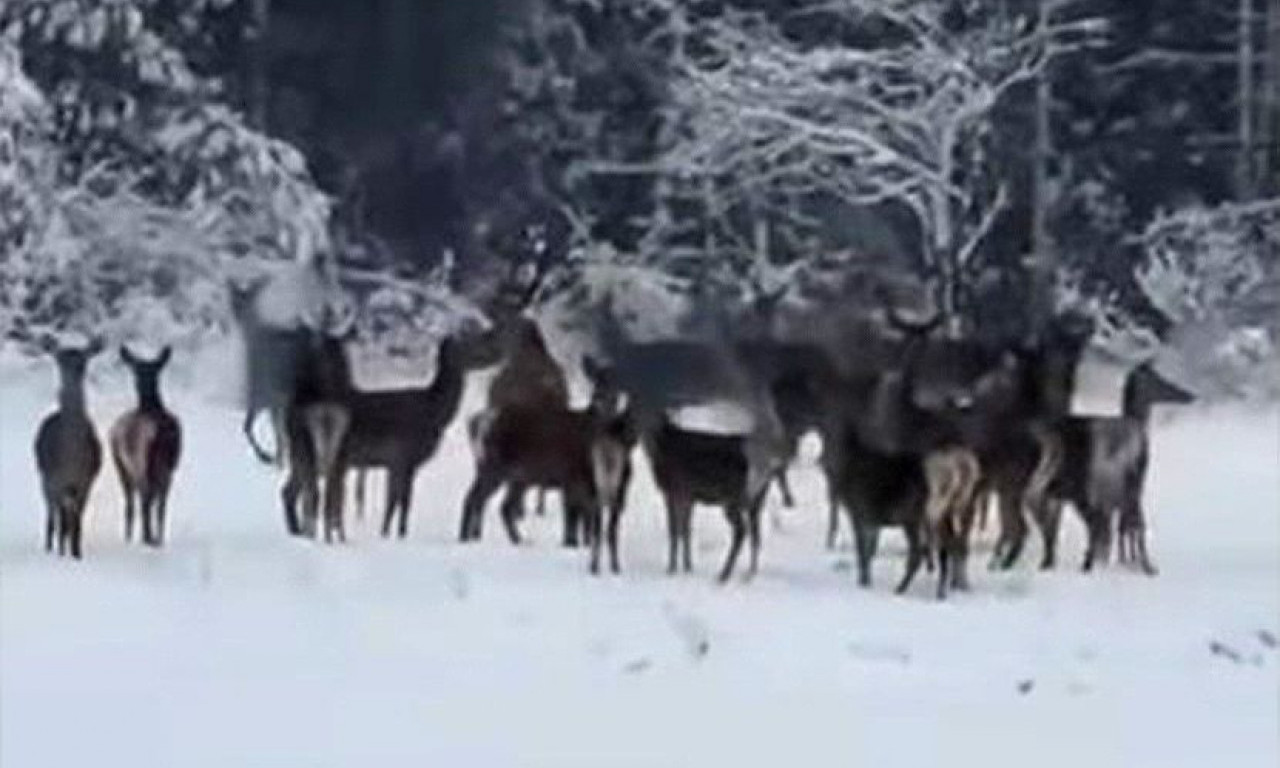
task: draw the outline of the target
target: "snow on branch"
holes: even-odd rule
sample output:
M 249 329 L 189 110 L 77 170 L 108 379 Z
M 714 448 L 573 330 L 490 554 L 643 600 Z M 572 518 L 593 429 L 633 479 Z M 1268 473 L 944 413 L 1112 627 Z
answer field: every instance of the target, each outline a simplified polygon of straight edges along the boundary
M 925 260 L 958 278 L 1007 205 L 1007 198 L 988 194 L 986 181 L 962 170 L 962 158 L 981 141 L 997 107 L 1013 88 L 1038 76 L 1048 60 L 1099 34 L 1101 23 L 1089 18 L 1062 19 L 1053 14 L 1041 21 L 976 19 L 959 31 L 943 23 L 944 4 L 878 0 L 833 0 L 795 12 L 828 21 L 830 29 L 880 28 L 858 45 L 836 34 L 798 33 L 766 14 L 728 10 L 682 19 L 689 28 L 688 52 L 674 58 L 671 97 L 682 124 L 659 167 L 679 169 L 683 178 L 733 179 L 725 186 L 726 205 L 754 203 L 771 195 L 827 195 L 849 206 L 900 205 L 918 222 Z

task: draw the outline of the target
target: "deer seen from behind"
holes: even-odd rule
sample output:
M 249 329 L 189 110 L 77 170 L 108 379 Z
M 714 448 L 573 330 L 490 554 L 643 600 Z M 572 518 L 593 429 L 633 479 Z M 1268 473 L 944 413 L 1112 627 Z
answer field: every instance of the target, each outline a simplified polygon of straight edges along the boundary
M 180 459 L 182 440 L 179 420 L 166 408 L 160 393 L 160 375 L 171 358 L 171 347 L 166 347 L 151 361 L 136 356 L 127 346 L 122 346 L 120 352 L 122 362 L 131 370 L 138 399 L 136 407 L 119 418 L 110 430 L 109 441 L 114 462 L 120 481 L 125 504 L 124 515 L 124 539 L 132 542 L 135 513 L 141 514 L 142 542 L 153 547 L 162 546 L 165 536 L 168 498 L 174 473 Z
M 40 423 L 34 444 L 34 452 L 47 512 L 45 535 L 45 549 L 80 559 L 82 555 L 82 521 L 87 499 L 101 467 L 102 447 L 87 410 L 84 385 L 88 362 L 105 347 L 100 339 L 95 339 L 83 348 L 61 347 L 49 340 L 43 346 L 55 358 L 59 376 L 58 408 Z

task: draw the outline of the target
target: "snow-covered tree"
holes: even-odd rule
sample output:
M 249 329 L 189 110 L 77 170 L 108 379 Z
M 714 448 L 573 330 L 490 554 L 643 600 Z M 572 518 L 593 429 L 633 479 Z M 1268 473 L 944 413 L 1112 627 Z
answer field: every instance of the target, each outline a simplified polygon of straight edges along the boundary
M 1172 322 L 1171 342 L 1188 373 L 1218 392 L 1239 392 L 1252 395 L 1280 393 L 1277 369 L 1280 359 L 1280 199 L 1221 206 L 1216 208 L 1192 207 L 1156 217 L 1139 237 L 1148 259 L 1137 274 L 1137 282 L 1150 302 Z
M 40 116 L 22 116 L 27 132 L 47 137 L 49 171 L 43 217 L 28 217 L 24 231 L 25 259 L 4 261 L 4 284 L 20 286 L 22 295 L 5 296 L 6 308 L 17 316 L 3 329 L 5 335 L 28 337 L 39 328 L 67 324 L 112 330 L 121 336 L 154 331 L 180 337 L 204 333 L 225 314 L 221 292 L 225 275 L 235 262 L 255 271 L 270 262 L 307 261 L 328 250 L 329 199 L 312 182 L 304 157 L 290 145 L 251 129 L 240 116 L 221 103 L 217 79 L 196 72 L 184 52 L 196 50 L 204 12 L 227 5 L 230 0 L 187 0 L 175 4 L 147 0 L 13 0 L 0 7 L 0 27 L 7 49 L 21 54 L 28 76 L 23 82 L 49 106 Z
M 0 37 L 0 279 L 0 329 L 12 329 L 22 322 L 22 309 L 32 292 L 33 261 L 38 250 L 38 235 L 45 225 L 50 210 L 55 156 L 52 144 L 48 141 L 49 107 L 41 91 L 26 75 L 16 46 Z
M 989 131 L 996 109 L 1013 89 L 1039 72 L 1051 50 L 1061 50 L 1099 30 L 1093 20 L 1036 23 L 980 12 L 966 17 L 957 4 L 908 2 L 904 0 L 841 0 L 779 19 L 760 12 L 729 11 L 686 18 L 693 39 L 672 86 L 673 98 L 686 119 L 664 162 L 668 172 L 725 180 L 719 188 L 732 202 L 754 196 L 827 196 L 850 208 L 874 206 L 906 211 L 915 225 L 925 268 L 937 282 L 942 309 L 954 317 L 962 308 L 960 292 L 975 265 L 975 256 L 1007 203 L 1007 189 L 989 161 Z

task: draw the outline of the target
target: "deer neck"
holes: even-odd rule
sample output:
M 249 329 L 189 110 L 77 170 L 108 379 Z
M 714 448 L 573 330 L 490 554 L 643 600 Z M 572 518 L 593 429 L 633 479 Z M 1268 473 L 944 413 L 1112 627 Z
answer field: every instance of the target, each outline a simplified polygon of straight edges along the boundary
M 151 383 L 135 382 L 135 386 L 138 402 L 139 410 L 156 411 L 164 410 L 164 404 L 158 383 Z
M 1149 421 L 1153 405 L 1142 398 L 1133 396 L 1126 393 L 1122 407 L 1122 414 L 1124 418 L 1139 422 L 1145 426 Z
M 428 390 L 430 396 L 448 404 L 451 411 L 455 409 L 460 402 L 465 384 L 465 370 L 461 360 L 456 352 L 448 351 L 442 351 L 439 355 L 436 374 Z
M 83 385 L 72 385 L 62 381 L 59 389 L 58 400 L 60 411 L 73 414 L 85 414 L 87 410 Z

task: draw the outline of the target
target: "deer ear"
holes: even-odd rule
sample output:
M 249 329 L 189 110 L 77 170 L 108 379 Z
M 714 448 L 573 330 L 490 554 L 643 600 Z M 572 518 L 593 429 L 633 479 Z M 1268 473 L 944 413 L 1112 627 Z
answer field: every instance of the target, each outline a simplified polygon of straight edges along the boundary
M 47 354 L 55 354 L 59 351 L 59 346 L 56 340 L 52 335 L 45 333 L 40 335 L 36 341 L 38 348 L 43 352 Z
M 94 336 L 91 340 L 86 350 L 86 356 L 89 358 L 95 357 L 105 349 L 106 345 L 104 339 L 100 336 Z
M 162 368 L 167 365 L 171 358 L 172 353 L 172 349 L 171 345 L 166 345 L 159 354 L 155 362 L 158 368 Z
M 128 347 L 127 344 L 122 344 L 120 348 L 120 358 L 126 365 L 132 367 L 137 364 L 137 359 Z

